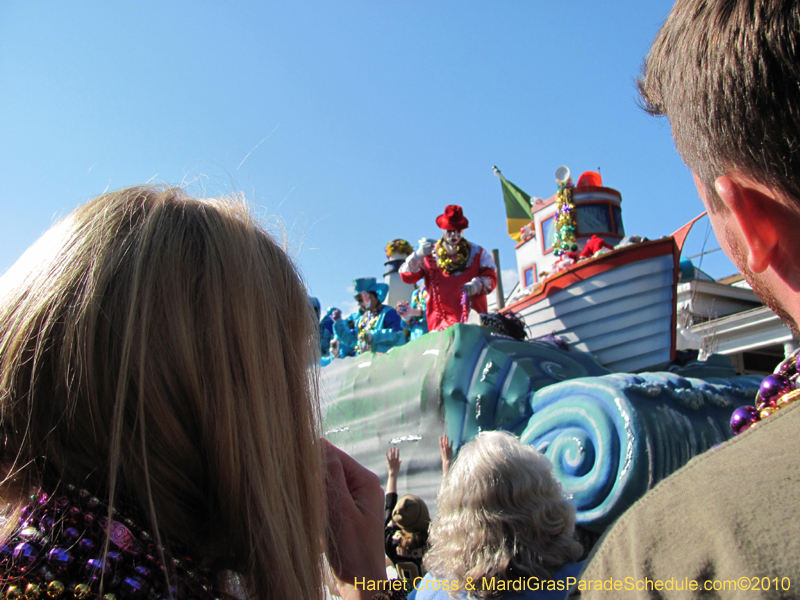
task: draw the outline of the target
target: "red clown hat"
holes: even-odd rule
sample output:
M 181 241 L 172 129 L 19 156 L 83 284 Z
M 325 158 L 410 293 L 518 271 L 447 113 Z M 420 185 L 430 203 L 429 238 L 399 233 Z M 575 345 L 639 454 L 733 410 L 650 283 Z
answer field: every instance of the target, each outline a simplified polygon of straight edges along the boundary
M 457 205 L 447 205 L 443 214 L 438 216 L 436 219 L 436 223 L 439 228 L 443 230 L 463 230 L 468 228 L 469 224 L 468 220 L 463 214 L 461 206 Z

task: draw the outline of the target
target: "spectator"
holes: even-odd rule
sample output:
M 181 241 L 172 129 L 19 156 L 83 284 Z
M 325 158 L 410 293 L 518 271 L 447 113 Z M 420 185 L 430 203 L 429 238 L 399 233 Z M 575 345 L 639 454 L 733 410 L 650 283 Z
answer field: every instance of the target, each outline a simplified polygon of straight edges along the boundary
M 639 85 L 648 112 L 668 116 L 676 147 L 690 170 L 720 244 L 756 293 L 797 333 L 800 320 L 800 245 L 797 234 L 800 227 L 800 4 L 795 0 L 678 0 L 653 43 Z M 766 378 L 754 406 L 735 412 L 735 438 L 695 458 L 648 493 L 616 522 L 596 549 L 574 593 L 584 599 L 609 597 L 590 583 L 629 578 L 634 590 L 613 592 L 619 598 L 797 597 L 795 574 L 800 571 L 800 523 L 776 508 L 794 506 L 800 494 L 800 461 L 795 450 L 800 427 L 800 403 L 794 401 L 798 394 L 796 352 L 779 366 L 777 375 Z M 737 587 L 758 580 L 760 592 Z
M 399 576 L 411 582 L 424 575 L 422 562 L 427 546 L 430 519 L 428 509 L 424 501 L 417 496 L 408 494 L 398 500 L 397 481 L 401 464 L 399 451 L 394 445 L 386 454 L 388 473 L 385 502 L 385 549 L 387 557 L 391 560 Z
M 575 562 L 583 551 L 574 536 L 575 510 L 564 497 L 548 460 L 532 447 L 521 444 L 515 436 L 505 432 L 483 432 L 461 448 L 458 457 L 443 479 L 438 495 L 439 517 L 431 524 L 429 546 L 424 562 L 428 573 L 424 579 L 416 582 L 411 596 L 419 600 L 444 600 L 448 598 L 562 599 L 566 596 L 569 577 L 576 577 L 583 563 Z M 447 451 L 447 438 L 439 440 L 443 457 Z M 443 582 L 449 582 L 450 592 L 443 589 Z
M 355 578 L 386 579 L 381 550 L 380 491 L 378 478 L 319 437 L 317 393 L 310 368 L 316 357 L 316 325 L 305 291 L 291 261 L 238 201 L 193 199 L 177 188 L 136 187 L 104 195 L 77 209 L 50 230 L 0 280 L 0 416 L 2 428 L 2 493 L 6 518 L 0 534 L 0 578 L 5 598 L 102 599 L 185 598 L 322 599 L 321 540 L 325 542 L 341 594 L 348 600 L 372 598 L 375 593 L 354 588 Z

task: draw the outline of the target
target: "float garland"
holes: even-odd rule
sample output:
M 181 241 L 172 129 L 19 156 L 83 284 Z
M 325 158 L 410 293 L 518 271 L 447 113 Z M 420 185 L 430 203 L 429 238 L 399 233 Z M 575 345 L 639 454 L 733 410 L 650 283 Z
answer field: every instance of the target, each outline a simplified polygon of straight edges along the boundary
M 574 252 L 578 250 L 577 241 L 577 226 L 575 208 L 573 197 L 574 185 L 571 178 L 564 182 L 560 182 L 557 197 L 555 219 L 555 237 L 553 246 L 555 255 L 560 256 L 568 252 Z

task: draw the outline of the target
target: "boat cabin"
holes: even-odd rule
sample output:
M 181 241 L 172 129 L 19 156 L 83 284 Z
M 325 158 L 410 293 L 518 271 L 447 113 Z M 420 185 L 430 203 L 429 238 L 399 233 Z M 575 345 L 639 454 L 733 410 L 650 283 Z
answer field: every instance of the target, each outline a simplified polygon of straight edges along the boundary
M 620 192 L 614 189 L 602 186 L 600 173 L 586 172 L 579 179 L 578 184 L 573 190 L 573 202 L 575 207 L 578 253 L 583 250 L 587 242 L 595 234 L 611 246 L 618 245 L 625 235 L 622 217 Z M 532 199 L 531 204 L 532 222 L 523 229 L 522 241 L 515 247 L 519 272 L 520 287 L 527 288 L 539 282 L 541 278 L 551 272 L 562 257 L 557 255 L 554 250 L 556 228 L 557 194 L 547 199 Z

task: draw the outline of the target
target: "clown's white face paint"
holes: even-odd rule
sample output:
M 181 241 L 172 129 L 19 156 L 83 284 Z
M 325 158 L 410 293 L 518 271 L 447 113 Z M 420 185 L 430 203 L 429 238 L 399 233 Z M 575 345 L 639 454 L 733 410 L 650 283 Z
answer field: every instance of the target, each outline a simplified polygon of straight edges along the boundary
M 369 310 L 374 311 L 380 306 L 380 302 L 375 295 L 369 292 L 362 292 L 359 302 L 360 306 L 365 310 Z
M 370 307 L 371 300 L 370 296 L 368 292 L 362 292 L 358 299 L 359 304 L 363 309 L 368 310 Z
M 450 254 L 454 253 L 459 242 L 463 239 L 462 230 L 443 230 L 443 236 L 445 248 L 448 252 Z

